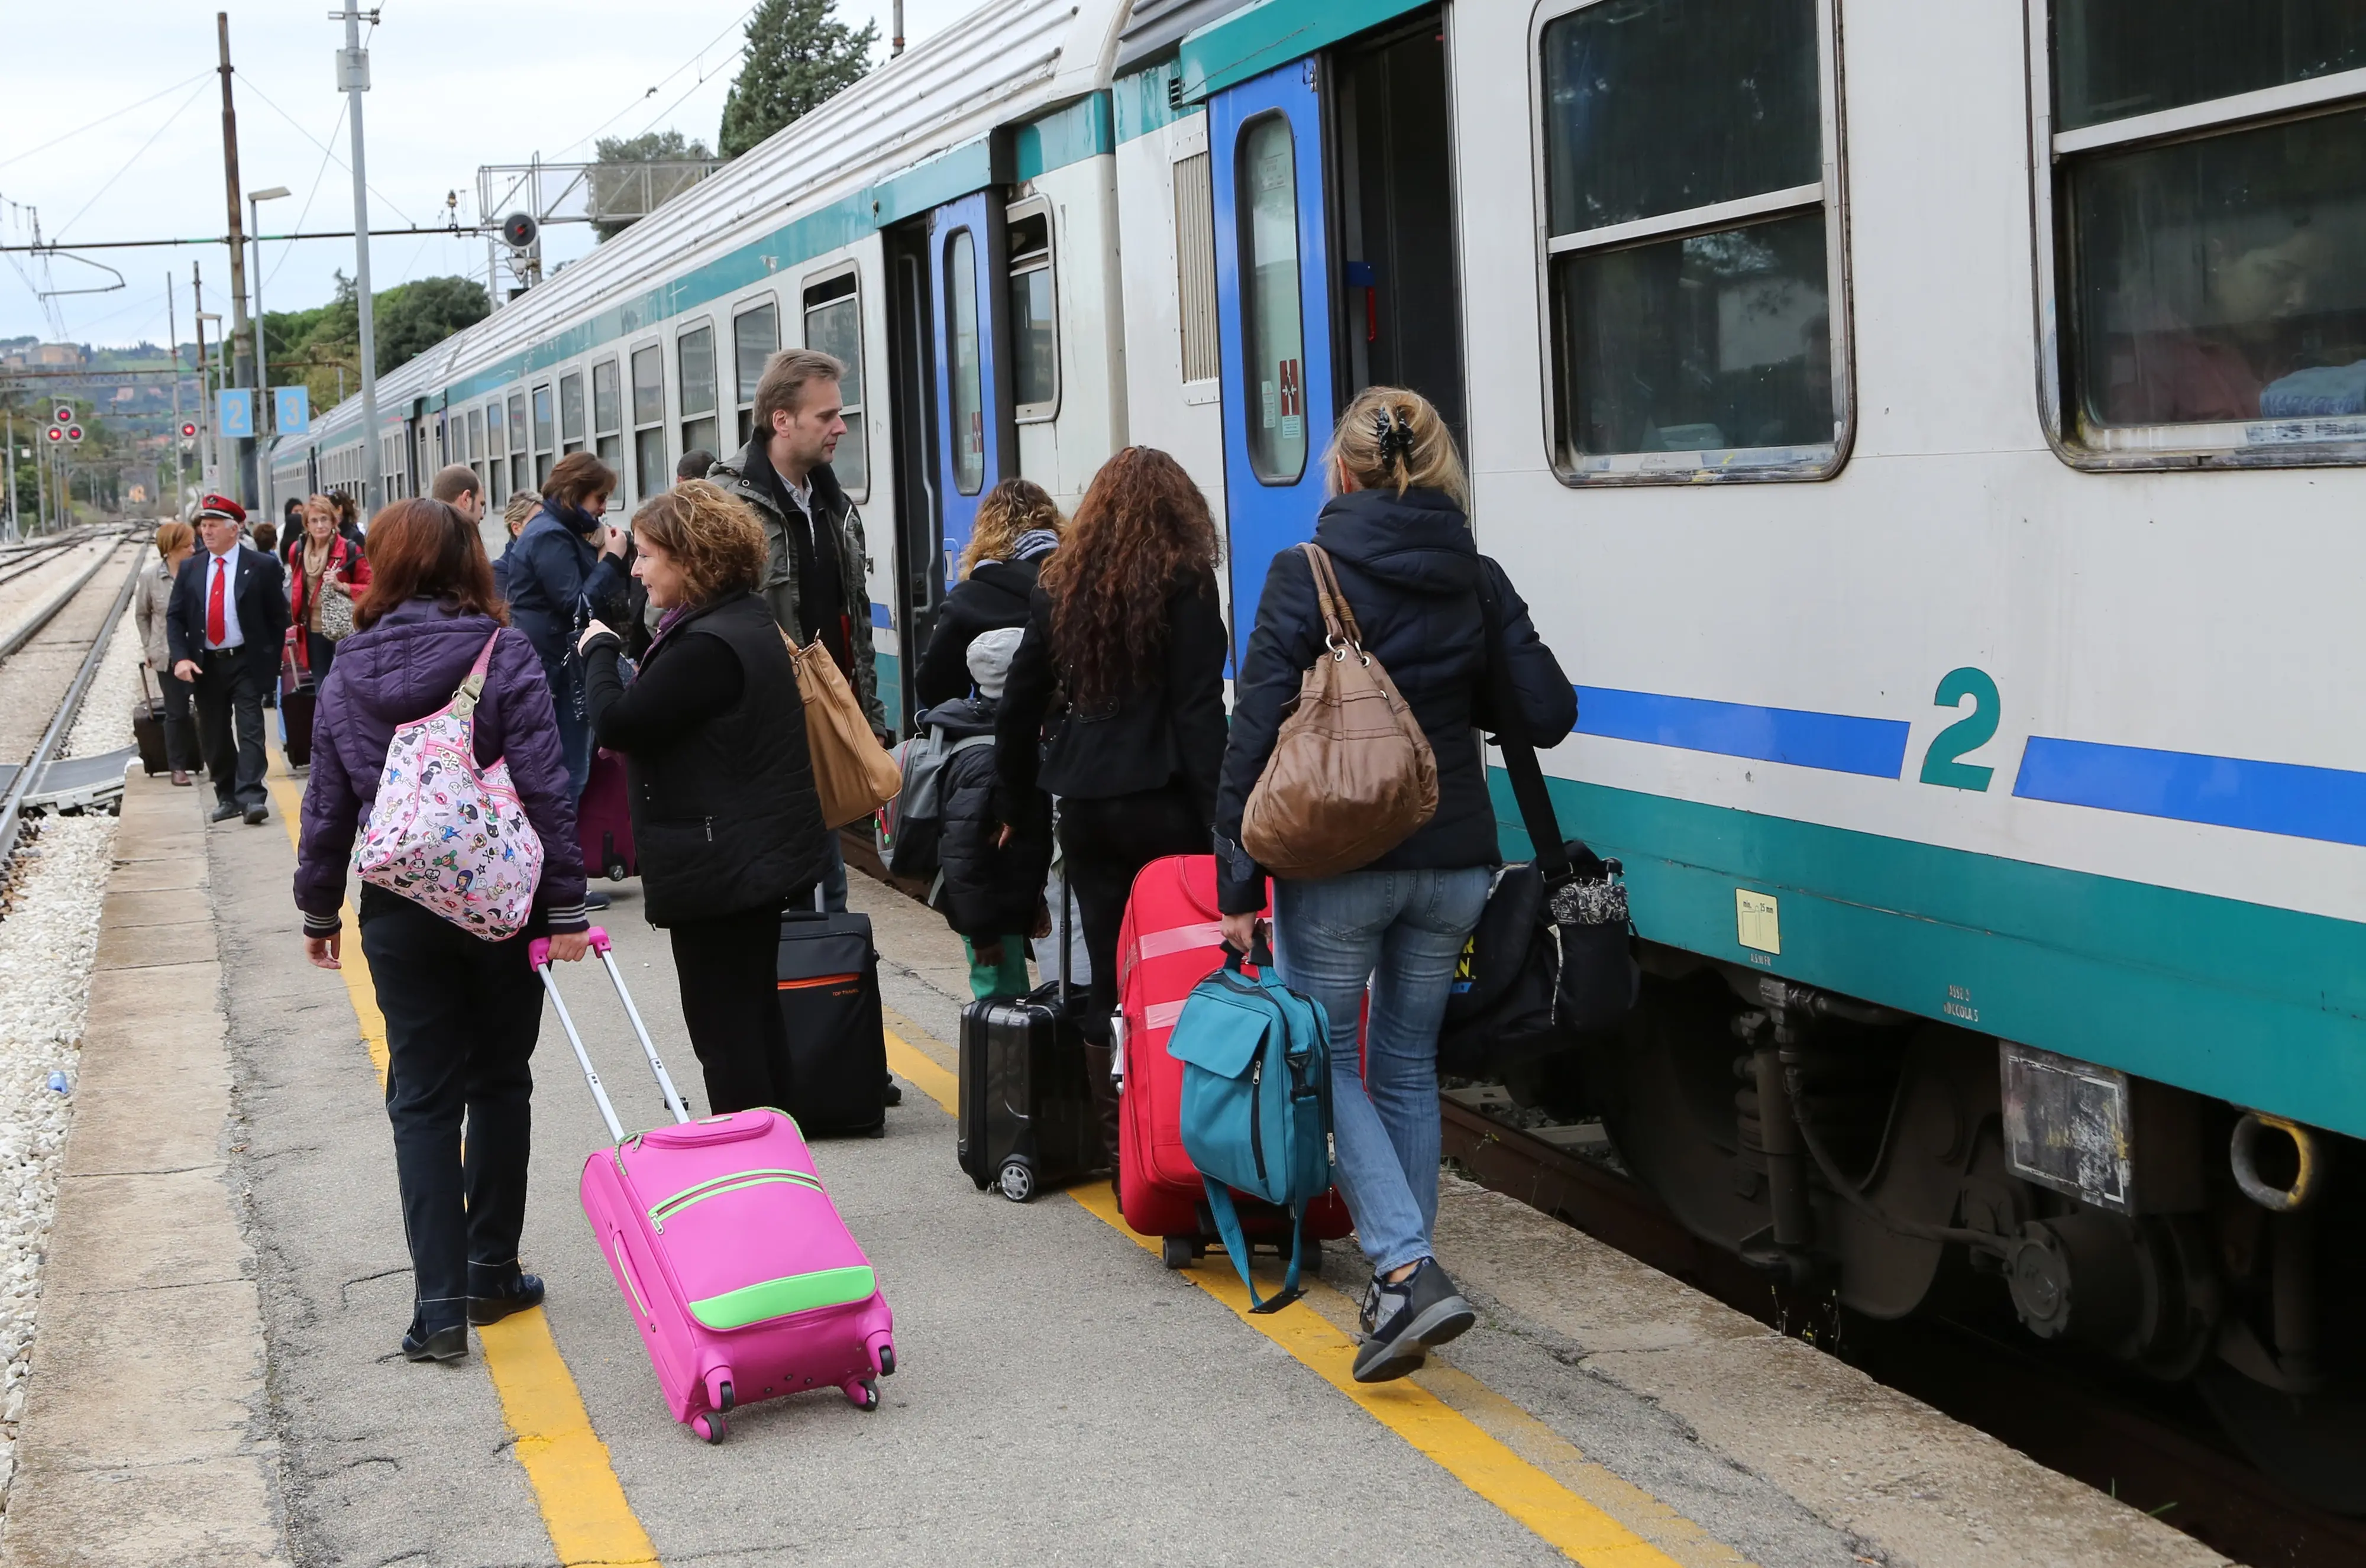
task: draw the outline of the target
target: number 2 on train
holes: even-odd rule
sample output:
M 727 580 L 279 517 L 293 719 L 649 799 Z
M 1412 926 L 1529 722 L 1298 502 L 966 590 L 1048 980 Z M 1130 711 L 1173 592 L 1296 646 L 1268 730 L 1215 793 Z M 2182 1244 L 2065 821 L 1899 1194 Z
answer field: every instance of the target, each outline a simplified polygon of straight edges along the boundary
M 1993 776 L 1993 768 L 1957 760 L 1992 739 L 1999 727 L 2000 701 L 1994 679 L 1976 667 L 1961 667 L 1947 673 L 1939 683 L 1934 699 L 1936 705 L 1959 709 L 1966 696 L 1974 700 L 1971 713 L 1951 725 L 1935 737 L 1927 750 L 1920 776 L 1921 783 L 1974 791 L 1986 791 Z

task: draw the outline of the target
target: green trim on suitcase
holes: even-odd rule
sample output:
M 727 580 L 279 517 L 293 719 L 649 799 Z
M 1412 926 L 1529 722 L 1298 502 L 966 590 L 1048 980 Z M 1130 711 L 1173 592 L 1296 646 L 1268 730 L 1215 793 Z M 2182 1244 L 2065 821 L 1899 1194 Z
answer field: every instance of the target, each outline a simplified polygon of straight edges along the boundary
M 858 1303 L 870 1297 L 876 1290 L 874 1272 L 870 1267 L 843 1267 L 763 1281 L 691 1303 L 690 1310 L 698 1324 L 714 1330 L 732 1329 L 804 1311 Z
M 753 1186 L 783 1182 L 803 1186 L 817 1191 L 825 1190 L 817 1178 L 806 1172 L 777 1168 L 757 1168 L 737 1171 L 685 1189 L 654 1205 L 648 1212 L 654 1227 L 661 1232 L 664 1220 L 685 1208 L 722 1193 Z

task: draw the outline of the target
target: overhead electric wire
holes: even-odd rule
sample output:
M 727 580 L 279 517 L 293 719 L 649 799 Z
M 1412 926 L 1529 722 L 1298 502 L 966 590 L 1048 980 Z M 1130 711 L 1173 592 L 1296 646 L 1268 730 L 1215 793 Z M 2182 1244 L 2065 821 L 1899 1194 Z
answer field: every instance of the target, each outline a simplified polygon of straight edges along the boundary
M 121 117 L 213 73 L 210 67 L 197 73 L 195 76 L 175 84 L 134 103 L 119 108 L 21 152 L 0 158 L 0 169 L 54 147 L 76 136 Z
M 294 231 L 300 232 L 332 159 L 332 155 L 324 144 L 324 155 L 298 218 L 292 226 Z M 263 282 L 266 288 L 276 281 L 277 274 L 293 253 L 292 248 L 284 248 Z M 341 95 L 338 118 L 332 126 L 331 135 L 332 141 L 341 129 L 348 108 L 344 95 Z
M 87 201 L 51 235 L 53 241 L 62 241 L 66 231 L 101 198 L 147 152 L 155 142 L 194 103 L 204 92 L 205 84 L 201 81 L 175 110 L 150 136 L 124 164 L 98 188 Z
M 237 72 L 240 78 L 259 99 L 326 154 L 341 170 L 350 167 L 337 157 L 332 147 L 315 136 L 254 84 L 254 79 L 242 72 Z M 416 220 L 372 183 L 368 187 L 371 193 L 415 228 L 420 227 Z
M 640 106 L 682 72 L 701 64 L 705 54 L 734 29 L 742 28 L 760 7 L 752 5 L 727 25 L 687 61 L 647 89 L 641 96 L 619 110 L 600 125 L 559 150 L 563 154 L 580 147 Z M 700 85 L 707 78 L 702 73 Z M 674 107 L 683 100 L 677 99 Z M 670 108 L 659 115 L 672 112 Z

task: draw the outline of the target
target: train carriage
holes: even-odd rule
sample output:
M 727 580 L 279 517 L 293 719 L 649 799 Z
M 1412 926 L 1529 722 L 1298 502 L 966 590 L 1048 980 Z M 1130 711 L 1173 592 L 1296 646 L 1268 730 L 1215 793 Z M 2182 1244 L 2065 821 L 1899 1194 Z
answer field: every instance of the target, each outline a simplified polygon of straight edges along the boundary
M 1981 1313 L 2162 1381 L 2191 1380 L 2255 1458 L 2324 1504 L 2366 1512 L 2366 1349 L 2353 1330 L 2366 1224 L 2366 733 L 2354 688 L 2366 390 L 2366 24 L 2336 0 L 2048 0 L 1935 8 L 1880 0 L 1145 0 L 1071 6 L 1004 0 L 888 66 L 526 297 L 383 382 L 386 450 L 409 485 L 450 453 L 524 488 L 570 443 L 617 454 L 633 505 L 698 434 L 729 446 L 765 346 L 812 342 L 856 363 L 845 477 L 869 524 L 884 693 L 921 644 L 982 490 L 1019 472 L 1071 505 L 1107 453 L 1132 440 L 1174 450 L 1224 523 L 1231 600 L 1255 599 L 1268 560 L 1312 532 L 1335 412 L 1366 384 L 1422 389 L 1465 440 L 1481 546 L 1508 564 L 1581 690 L 1577 734 L 1546 760 L 1563 824 L 1627 866 L 1647 981 L 1628 1028 L 1513 1076 L 1515 1094 L 1555 1113 L 1603 1115 L 1622 1159 L 1697 1235 L 1865 1314 Z M 351 482 L 352 405 L 281 470 Z

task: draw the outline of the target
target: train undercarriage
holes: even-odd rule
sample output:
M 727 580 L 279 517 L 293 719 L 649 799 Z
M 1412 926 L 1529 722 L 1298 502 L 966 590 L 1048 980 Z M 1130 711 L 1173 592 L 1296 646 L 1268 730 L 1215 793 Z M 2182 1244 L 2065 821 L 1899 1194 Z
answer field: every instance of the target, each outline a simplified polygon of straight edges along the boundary
M 2045 1350 L 2134 1379 L 2189 1384 L 2250 1461 L 2320 1508 L 2366 1515 L 2366 1341 L 2358 1307 L 2366 1285 L 2366 1153 L 2357 1141 L 1960 1028 L 1816 990 L 1742 967 L 1645 942 L 1642 998 L 1623 1030 L 1588 1037 L 1574 1055 L 1504 1074 L 1513 1100 L 1564 1118 L 1599 1115 L 1621 1162 L 1696 1237 L 1738 1256 L 1774 1281 L 1876 1320 L 1931 1314 L 2046 1342 Z

